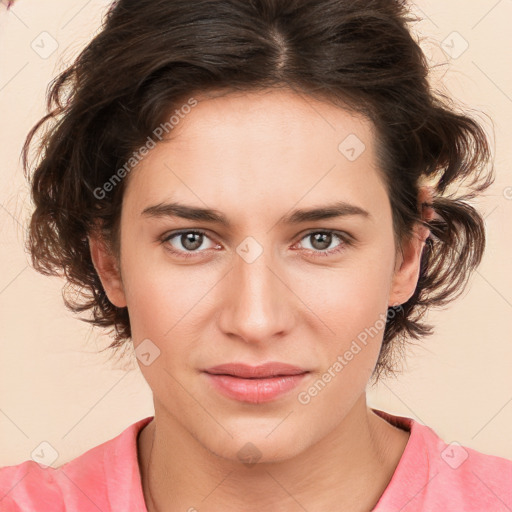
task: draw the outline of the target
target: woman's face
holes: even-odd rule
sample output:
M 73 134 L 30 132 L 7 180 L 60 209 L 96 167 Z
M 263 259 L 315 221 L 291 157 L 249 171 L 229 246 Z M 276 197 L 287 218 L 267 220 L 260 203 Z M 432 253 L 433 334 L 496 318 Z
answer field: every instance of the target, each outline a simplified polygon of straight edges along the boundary
M 286 91 L 275 91 L 257 94 L 231 95 L 199 101 L 174 127 L 172 141 L 156 145 L 131 173 L 122 206 L 120 267 L 122 282 L 101 276 L 110 299 L 119 307 L 127 306 L 140 369 L 153 392 L 156 418 L 177 424 L 210 451 L 235 460 L 248 442 L 257 447 L 261 461 L 289 458 L 320 440 L 339 425 L 364 392 L 378 359 L 388 306 L 403 303 L 412 295 L 416 283 L 420 246 L 397 255 L 394 244 L 390 202 L 377 168 L 371 123 L 327 104 Z M 271 361 L 291 364 L 309 372 L 295 380 L 292 389 L 277 395 L 267 394 L 270 384 L 258 395 L 244 389 L 257 386 L 253 380 L 235 397 L 226 395 L 214 384 L 220 380 L 203 371 L 220 364 L 239 363 L 255 366 Z M 227 221 L 164 215 L 162 205 L 177 203 L 184 209 L 210 209 Z M 338 215 L 316 216 L 296 212 L 339 207 Z

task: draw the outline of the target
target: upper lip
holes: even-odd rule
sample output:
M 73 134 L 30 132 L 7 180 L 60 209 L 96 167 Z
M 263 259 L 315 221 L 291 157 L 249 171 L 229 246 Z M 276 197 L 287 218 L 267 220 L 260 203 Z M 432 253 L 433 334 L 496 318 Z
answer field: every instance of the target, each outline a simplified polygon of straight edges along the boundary
M 258 378 L 282 376 L 296 375 L 306 373 L 308 372 L 308 370 L 282 362 L 268 362 L 264 364 L 256 366 L 252 366 L 241 363 L 229 363 L 216 366 L 203 370 L 207 373 L 212 374 L 219 374 L 230 375 L 242 378 Z

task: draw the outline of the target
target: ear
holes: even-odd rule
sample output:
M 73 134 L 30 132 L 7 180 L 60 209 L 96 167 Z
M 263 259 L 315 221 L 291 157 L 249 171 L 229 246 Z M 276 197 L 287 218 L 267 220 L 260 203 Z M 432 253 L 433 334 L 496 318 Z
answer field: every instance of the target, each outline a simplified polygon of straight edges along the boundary
M 120 308 L 127 305 L 120 271 L 117 259 L 111 250 L 100 235 L 95 234 L 88 236 L 91 257 L 94 265 L 108 298 L 111 303 Z
M 411 236 L 403 242 L 401 248 L 397 252 L 396 262 L 388 302 L 388 306 L 395 306 L 407 302 L 414 293 L 419 277 L 422 252 L 426 241 L 430 233 L 429 229 L 416 222 Z M 434 217 L 435 213 L 431 206 L 433 199 L 433 191 L 432 187 L 425 186 L 420 188 L 418 196 L 418 207 L 424 221 L 429 221 Z

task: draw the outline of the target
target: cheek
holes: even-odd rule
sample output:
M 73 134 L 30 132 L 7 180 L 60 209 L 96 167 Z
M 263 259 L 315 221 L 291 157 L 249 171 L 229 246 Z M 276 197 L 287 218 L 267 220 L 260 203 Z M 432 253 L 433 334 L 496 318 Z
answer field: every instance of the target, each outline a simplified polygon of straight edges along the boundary
M 347 264 L 336 269 L 323 269 L 301 285 L 296 295 L 300 295 L 311 312 L 308 316 L 311 330 L 322 333 L 318 338 L 323 354 L 322 361 L 326 369 L 332 366 L 341 356 L 344 374 L 356 378 L 359 372 L 371 372 L 379 354 L 385 327 L 390 283 L 390 267 L 393 258 L 383 252 L 382 258 L 361 258 L 356 262 L 347 260 Z
M 215 291 L 215 285 L 220 278 L 215 271 L 206 267 L 182 266 L 173 265 L 164 253 L 163 249 L 154 249 L 153 256 L 149 252 L 144 255 L 126 251 L 126 257 L 123 263 L 125 290 L 133 339 L 135 347 L 143 340 L 148 338 L 159 348 L 161 356 L 157 366 L 164 366 L 170 369 L 183 364 L 184 356 L 196 347 L 202 331 L 211 311 L 209 304 L 215 303 L 212 298 Z
M 184 303 L 188 290 L 160 261 L 143 252 L 140 248 L 130 246 L 129 241 L 122 258 L 123 282 L 130 319 L 132 334 L 135 343 L 144 338 L 150 338 L 161 339 L 173 326 L 179 317 L 184 315 Z M 162 249 L 154 249 L 155 253 Z
M 293 293 L 304 303 L 301 321 L 317 333 L 321 330 L 321 336 L 333 340 L 328 345 L 339 351 L 366 330 L 374 331 L 380 324 L 378 315 L 386 312 L 393 258 L 391 252 L 376 243 L 371 249 L 355 251 L 339 261 L 336 266 L 290 266 L 287 272 L 283 273 Z M 218 282 L 224 273 L 214 266 L 202 265 L 175 265 L 162 247 L 148 249 L 127 239 L 123 241 L 126 248 L 122 256 L 123 280 L 133 336 L 136 343 L 145 338 L 154 338 L 157 344 L 169 339 L 179 331 L 183 337 L 183 329 L 187 330 L 187 324 L 201 322 L 197 314 L 204 318 L 206 304 L 211 302 L 213 295 L 218 294 L 221 288 Z M 197 305 L 204 313 L 198 311 L 194 322 L 194 309 Z M 220 295 L 225 298 L 233 296 L 226 291 Z M 204 296 L 207 289 L 212 294 L 209 298 Z
M 391 281 L 391 259 L 384 260 L 374 260 L 366 262 L 345 262 L 337 268 L 330 268 L 310 271 L 307 279 L 297 279 L 294 290 L 317 317 L 325 321 L 326 326 L 333 330 L 327 330 L 331 336 L 345 338 L 349 335 L 356 334 L 357 329 L 367 327 L 374 323 L 380 313 L 387 310 L 388 298 Z
M 315 381 L 298 396 L 299 403 L 306 405 L 303 413 L 314 416 L 310 411 L 315 408 L 318 416 L 329 418 L 328 422 L 334 422 L 343 417 L 364 391 L 376 365 L 386 324 L 387 300 L 386 291 L 388 284 L 384 276 L 384 267 L 375 268 L 371 271 L 358 273 L 354 271 L 343 273 L 337 272 L 337 278 L 324 279 L 318 284 L 324 284 L 324 292 L 313 296 L 313 302 L 308 304 L 317 316 L 316 330 L 326 334 L 317 338 L 318 345 L 315 349 L 322 364 Z

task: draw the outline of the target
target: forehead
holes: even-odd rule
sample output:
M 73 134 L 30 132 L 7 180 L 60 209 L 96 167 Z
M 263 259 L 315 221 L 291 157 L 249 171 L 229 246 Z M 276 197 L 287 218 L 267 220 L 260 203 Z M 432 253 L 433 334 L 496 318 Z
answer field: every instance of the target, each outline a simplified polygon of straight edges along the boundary
M 194 96 L 195 106 L 183 110 L 166 141 L 157 144 L 132 172 L 125 201 L 140 211 L 150 203 L 177 200 L 222 210 L 232 206 L 238 212 L 244 207 L 258 213 L 272 205 L 283 209 L 299 202 L 304 203 L 298 206 L 343 200 L 377 206 L 385 193 L 376 162 L 374 128 L 369 120 L 328 103 L 288 90 L 269 90 L 260 92 L 222 94 L 216 97 Z M 179 105 L 175 105 L 173 112 L 179 111 Z
M 176 123 L 169 135 L 169 139 L 185 143 L 194 137 L 215 130 L 215 137 L 227 136 L 233 139 L 240 138 L 262 141 L 276 145 L 292 143 L 295 136 L 299 140 L 308 137 L 312 143 L 323 139 L 326 144 L 335 143 L 342 135 L 356 132 L 363 138 L 368 139 L 373 136 L 373 124 L 363 116 L 333 104 L 287 88 L 245 92 L 212 92 L 207 95 L 193 95 L 196 105 Z M 190 98 L 175 105 L 176 110 L 180 110 Z

